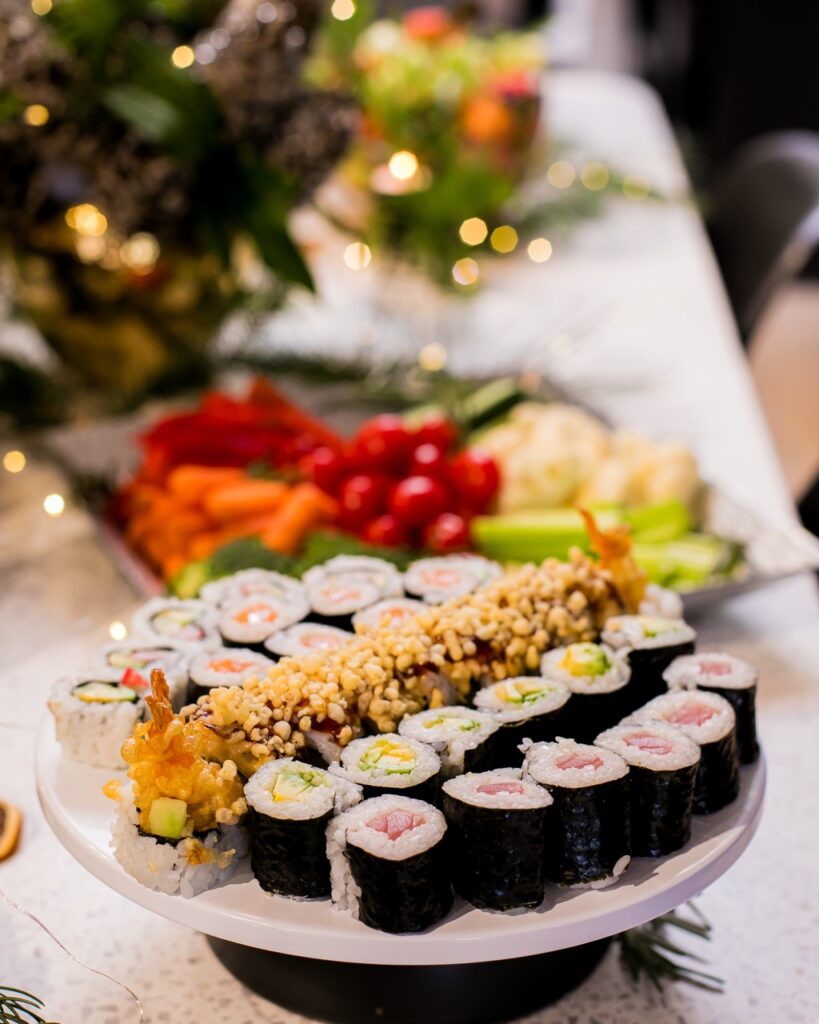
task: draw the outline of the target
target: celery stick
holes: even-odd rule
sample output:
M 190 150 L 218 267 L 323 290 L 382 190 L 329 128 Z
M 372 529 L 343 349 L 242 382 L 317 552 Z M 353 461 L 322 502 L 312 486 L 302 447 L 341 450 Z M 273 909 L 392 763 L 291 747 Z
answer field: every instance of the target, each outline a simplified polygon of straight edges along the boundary
M 641 506 L 629 509 L 624 512 L 625 522 L 631 526 L 635 540 L 650 542 L 674 540 L 689 532 L 692 528 L 693 524 L 689 509 L 682 501 L 670 500 L 660 503 Z
M 502 561 L 539 561 L 549 557 L 565 558 L 573 545 L 588 550 L 588 539 L 582 518 L 576 509 L 554 509 L 540 512 L 522 513 L 478 517 L 472 521 L 473 535 L 478 549 L 489 556 Z M 595 513 L 600 529 L 610 529 L 622 520 L 616 511 L 605 510 Z

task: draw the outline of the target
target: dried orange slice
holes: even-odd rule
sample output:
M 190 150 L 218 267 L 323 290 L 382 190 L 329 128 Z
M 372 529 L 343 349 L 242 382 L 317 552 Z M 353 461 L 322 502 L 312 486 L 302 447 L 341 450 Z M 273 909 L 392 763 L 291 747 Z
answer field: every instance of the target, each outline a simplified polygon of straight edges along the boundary
M 4 860 L 14 852 L 18 842 L 22 825 L 22 816 L 19 810 L 11 804 L 0 801 L 0 861 Z

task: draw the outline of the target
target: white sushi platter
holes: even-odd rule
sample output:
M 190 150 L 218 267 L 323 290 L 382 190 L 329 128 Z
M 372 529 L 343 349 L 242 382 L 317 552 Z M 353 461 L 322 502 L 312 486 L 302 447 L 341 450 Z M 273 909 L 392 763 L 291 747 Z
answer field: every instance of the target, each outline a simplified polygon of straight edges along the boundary
M 102 793 L 102 785 L 116 773 L 72 763 L 63 757 L 50 721 L 43 721 L 37 742 L 36 767 L 39 798 L 48 822 L 69 853 L 94 876 L 124 897 L 170 920 L 211 936 L 257 949 L 353 964 L 410 965 L 474 964 L 558 951 L 607 937 L 661 915 L 702 891 L 730 868 L 750 842 L 761 816 L 766 774 L 764 758 L 742 769 L 739 799 L 713 815 L 694 818 L 692 839 L 680 852 L 657 860 L 635 859 L 619 882 L 604 890 L 563 890 L 553 886 L 539 910 L 490 914 L 460 902 L 441 924 L 420 935 L 391 935 L 369 929 L 345 913 L 332 911 L 329 901 L 297 902 L 265 894 L 251 875 L 249 863 L 241 864 L 228 883 L 189 899 L 152 891 L 131 878 L 116 862 L 109 847 L 113 805 Z

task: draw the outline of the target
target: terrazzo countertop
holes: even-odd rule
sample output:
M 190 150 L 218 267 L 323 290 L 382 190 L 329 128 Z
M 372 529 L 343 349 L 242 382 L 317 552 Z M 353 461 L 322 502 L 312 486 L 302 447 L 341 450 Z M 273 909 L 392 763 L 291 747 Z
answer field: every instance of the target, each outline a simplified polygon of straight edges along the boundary
M 43 922 L 78 959 L 129 986 L 140 998 L 149 1024 L 218 1021 L 222 1024 L 301 1024 L 302 1019 L 256 997 L 230 976 L 213 955 L 204 937 L 152 915 L 108 890 L 76 864 L 52 835 L 38 807 L 33 772 L 33 742 L 51 680 L 78 665 L 94 645 L 104 643 L 112 620 L 128 621 L 137 600 L 101 548 L 86 516 L 73 506 L 56 520 L 41 511 L 44 495 L 66 488 L 54 469 L 33 457 L 20 475 L 0 474 L 0 638 L 4 655 L 0 682 L 0 797 L 19 805 L 26 818 L 19 852 L 0 865 L 0 890 Z M 815 1024 L 819 1019 L 819 888 L 815 883 L 819 828 L 815 751 L 819 713 L 819 677 L 816 654 L 819 608 L 814 579 L 801 576 L 725 603 L 696 622 L 704 649 L 723 647 L 757 664 L 761 675 L 759 714 L 770 784 L 759 832 L 736 865 L 696 901 L 714 927 L 711 944 L 685 943 L 708 958 L 708 969 L 726 981 L 722 996 L 674 985 L 662 997 L 646 986 L 634 987 L 611 950 L 596 973 L 572 994 L 528 1019 L 533 1024 Z M 792 515 L 709 251 L 696 215 L 689 208 L 667 205 L 618 210 L 587 231 L 550 268 L 536 302 L 582 300 L 581 292 L 611 297 L 604 320 L 548 367 L 594 387 L 597 403 L 617 420 L 663 435 L 677 434 L 693 446 L 709 476 L 774 519 Z M 558 128 L 596 143 L 596 155 L 678 182 L 682 172 L 664 116 L 652 94 L 636 82 L 594 74 L 564 73 L 552 79 L 550 113 Z M 49 1015 L 68 1024 L 128 1024 L 138 1018 L 124 990 L 74 963 L 33 921 L 0 900 L 0 984 L 29 985 L 49 1000 Z M 543 352 L 536 359 L 511 328 L 504 364 L 545 366 Z M 467 365 L 490 350 L 468 337 L 451 345 L 451 363 Z M 618 383 L 632 374 L 632 387 L 607 388 L 608 367 L 617 367 Z M 9 438 L 3 449 L 25 444 Z

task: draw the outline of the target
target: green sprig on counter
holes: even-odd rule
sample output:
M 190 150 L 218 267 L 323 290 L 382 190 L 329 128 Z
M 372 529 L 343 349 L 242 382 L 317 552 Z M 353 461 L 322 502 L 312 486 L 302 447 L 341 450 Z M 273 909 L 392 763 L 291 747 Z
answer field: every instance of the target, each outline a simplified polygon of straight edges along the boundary
M 46 1024 L 45 1019 L 37 1012 L 45 1007 L 43 1001 L 37 997 L 23 990 L 6 986 L 0 986 L 0 1024 Z
M 686 903 L 694 918 L 686 918 L 677 910 L 621 934 L 616 939 L 620 947 L 621 961 L 635 984 L 645 978 L 660 992 L 668 981 L 685 983 L 707 991 L 722 993 L 724 983 L 721 978 L 689 965 L 686 961 L 705 962 L 701 957 L 679 946 L 668 938 L 669 929 L 675 929 L 708 941 L 711 937 L 712 926 L 692 903 Z

